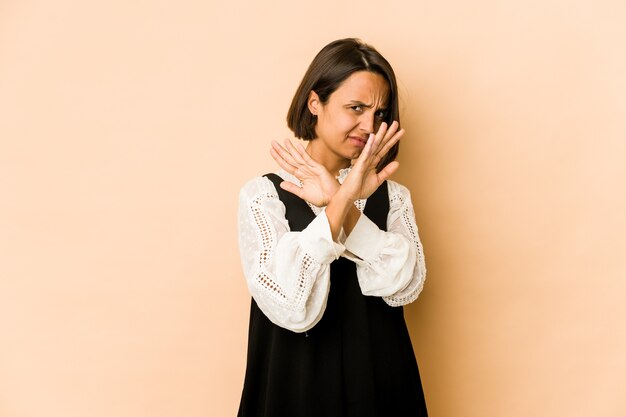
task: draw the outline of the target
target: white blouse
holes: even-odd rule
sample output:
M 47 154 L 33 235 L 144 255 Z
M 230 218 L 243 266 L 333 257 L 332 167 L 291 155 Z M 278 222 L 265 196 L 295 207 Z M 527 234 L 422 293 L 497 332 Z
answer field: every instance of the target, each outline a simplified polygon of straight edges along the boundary
M 333 242 L 329 223 L 324 209 L 308 204 L 317 216 L 302 232 L 291 232 L 285 214 L 285 206 L 280 200 L 272 182 L 267 177 L 256 177 L 244 185 L 239 195 L 239 244 L 243 269 L 249 290 L 262 312 L 275 324 L 296 332 L 304 332 L 313 327 L 321 318 L 325 309 L 330 287 L 330 263 L 342 256 L 355 262 L 358 280 L 362 293 L 367 296 L 381 296 L 389 306 L 400 306 L 413 302 L 419 296 L 424 284 L 426 271 L 422 246 L 419 238 L 409 190 L 405 187 L 393 181 L 388 181 L 390 208 L 387 219 L 387 231 L 383 231 L 362 214 L 347 239 L 342 230 L 337 242 Z M 281 169 L 277 174 L 285 180 L 301 185 L 300 180 Z M 341 184 L 351 168 L 342 169 L 337 179 Z M 355 204 L 362 213 L 365 206 L 365 200 L 358 200 Z

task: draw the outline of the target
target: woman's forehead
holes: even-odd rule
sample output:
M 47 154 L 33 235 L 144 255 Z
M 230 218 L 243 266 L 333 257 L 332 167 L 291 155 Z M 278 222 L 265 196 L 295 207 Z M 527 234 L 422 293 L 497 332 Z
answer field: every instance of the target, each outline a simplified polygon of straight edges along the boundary
M 362 102 L 362 103 L 375 106 L 386 102 L 389 94 L 389 87 L 387 82 L 384 77 L 376 73 L 368 71 L 359 71 L 350 75 L 339 87 L 332 95 L 342 100 L 349 100 Z

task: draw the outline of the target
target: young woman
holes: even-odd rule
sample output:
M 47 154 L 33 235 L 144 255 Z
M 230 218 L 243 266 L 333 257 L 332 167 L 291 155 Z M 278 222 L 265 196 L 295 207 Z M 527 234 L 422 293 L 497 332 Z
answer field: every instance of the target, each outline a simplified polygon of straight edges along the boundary
M 422 290 L 426 270 L 409 191 L 401 185 L 386 179 L 397 170 L 398 141 L 404 133 L 399 124 L 398 95 L 395 75 L 389 63 L 373 48 L 355 39 L 342 39 L 325 46 L 313 60 L 294 97 L 286 119 L 296 137 L 309 141 L 306 149 L 301 145 L 272 143 L 270 152 L 281 168 L 280 172 L 255 178 L 243 187 L 240 194 L 239 239 L 243 269 L 252 298 L 247 365 L 239 416 L 298 417 L 427 416 L 426 408 L 417 365 L 401 307 L 415 300 Z

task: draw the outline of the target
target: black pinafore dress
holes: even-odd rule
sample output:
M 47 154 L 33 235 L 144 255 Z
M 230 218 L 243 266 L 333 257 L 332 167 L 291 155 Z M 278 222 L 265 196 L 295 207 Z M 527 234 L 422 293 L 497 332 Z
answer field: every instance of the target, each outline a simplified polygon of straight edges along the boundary
M 381 297 L 363 296 L 357 280 L 355 263 L 342 257 L 331 263 L 331 286 L 326 308 L 322 318 L 313 328 L 304 333 L 296 333 L 273 324 L 263 313 L 253 299 L 251 305 L 246 373 L 238 417 L 417 417 L 428 416 L 417 365 L 401 307 L 390 307 Z M 316 216 L 305 201 L 279 187 L 283 180 L 275 174 L 267 174 L 286 208 L 286 215 L 291 231 L 302 231 Z M 367 200 L 363 213 L 385 231 L 389 204 L 388 191 L 386 181 Z

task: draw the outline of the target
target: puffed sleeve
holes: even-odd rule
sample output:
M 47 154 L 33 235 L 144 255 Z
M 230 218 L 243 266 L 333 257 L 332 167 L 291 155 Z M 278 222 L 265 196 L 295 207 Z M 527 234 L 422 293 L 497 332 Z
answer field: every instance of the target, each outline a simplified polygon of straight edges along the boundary
M 361 290 L 364 295 L 381 296 L 390 306 L 401 306 L 412 302 L 419 296 L 424 284 L 426 272 L 423 250 L 419 237 L 409 190 L 396 182 L 388 181 L 390 206 L 387 222 L 387 231 L 380 230 L 366 215 L 361 215 L 354 228 L 344 243 L 346 251 L 343 255 L 357 263 L 357 274 Z
M 272 182 L 265 177 L 257 177 L 246 184 L 241 190 L 239 198 L 239 245 L 242 265 L 248 288 L 252 296 L 263 313 L 274 323 L 295 332 L 303 332 L 313 327 L 321 318 L 325 309 L 330 286 L 330 263 L 341 255 L 345 250 L 344 246 L 333 241 L 328 220 L 324 210 L 301 232 L 291 232 L 285 216 L 285 206 L 280 200 Z

